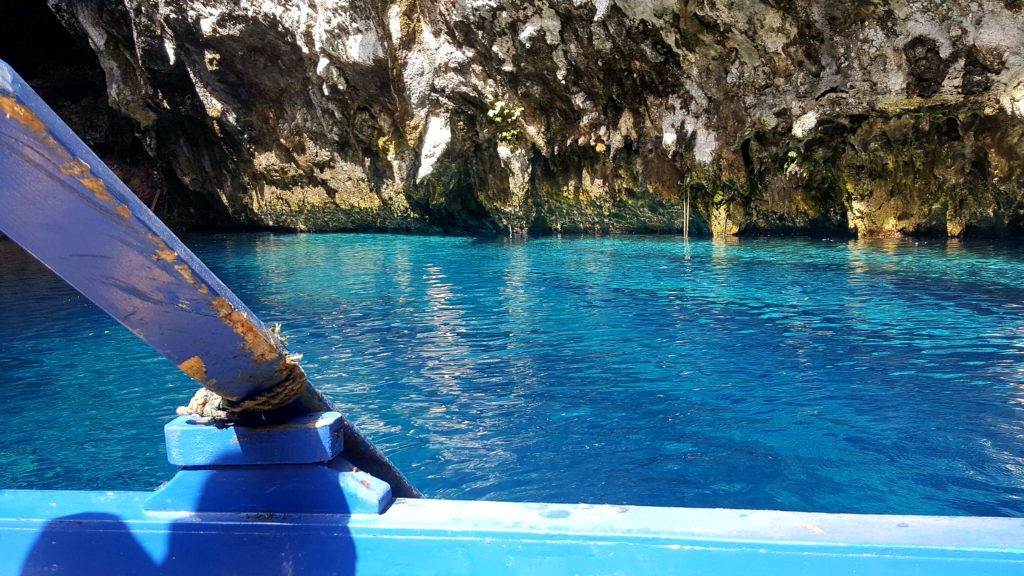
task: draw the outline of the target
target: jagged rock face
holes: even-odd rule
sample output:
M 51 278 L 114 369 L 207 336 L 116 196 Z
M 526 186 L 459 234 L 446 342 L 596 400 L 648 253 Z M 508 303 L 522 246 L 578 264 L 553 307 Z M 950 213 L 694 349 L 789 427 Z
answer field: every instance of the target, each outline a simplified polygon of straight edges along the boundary
M 375 229 L 463 229 L 517 231 L 679 231 L 687 201 L 693 206 L 692 231 L 724 233 L 800 231 L 889 235 L 912 233 L 1017 232 L 1024 223 L 1024 5 L 1018 0 L 953 1 L 939 0 L 839 3 L 816 0 L 400 0 L 396 3 L 368 0 L 48 0 L 59 21 L 94 50 L 105 74 L 109 105 L 131 121 L 149 156 L 180 189 L 170 192 L 220 207 L 233 223 L 310 230 Z

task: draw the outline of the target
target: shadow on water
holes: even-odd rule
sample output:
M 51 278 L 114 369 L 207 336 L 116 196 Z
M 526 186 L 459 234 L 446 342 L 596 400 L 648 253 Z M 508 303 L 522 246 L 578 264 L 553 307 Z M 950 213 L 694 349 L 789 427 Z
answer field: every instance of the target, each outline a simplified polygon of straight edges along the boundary
M 286 482 L 240 482 L 240 472 L 258 467 L 230 467 L 216 468 L 194 493 L 194 501 L 188 492 L 175 500 L 193 512 L 145 512 L 134 508 L 123 517 L 107 512 L 83 512 L 50 520 L 37 537 L 21 569 L 21 576 L 103 574 L 108 576 L 193 574 L 317 574 L 345 576 L 356 573 L 356 550 L 348 524 L 349 510 L 346 498 L 338 482 L 329 483 L 330 474 L 323 474 L 324 484 L 319 487 Z M 282 514 L 269 512 L 290 497 L 299 499 L 298 509 L 318 508 L 331 511 L 326 514 Z M 237 512 L 239 506 L 268 512 Z M 332 464 L 297 466 L 308 469 Z

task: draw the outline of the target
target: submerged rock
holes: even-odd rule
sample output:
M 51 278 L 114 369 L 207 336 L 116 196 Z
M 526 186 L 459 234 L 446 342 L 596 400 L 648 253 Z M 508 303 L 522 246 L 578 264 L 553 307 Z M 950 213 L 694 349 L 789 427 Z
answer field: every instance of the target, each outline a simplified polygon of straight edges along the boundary
M 692 204 L 691 232 L 716 234 L 802 232 L 860 235 L 1018 233 L 1024 224 L 1024 6 L 1016 0 L 867 2 L 683 0 L 293 0 L 270 2 L 251 0 L 48 0 L 53 12 L 75 40 L 93 50 L 105 78 L 106 101 L 95 104 L 130 125 L 139 161 L 124 157 L 126 146 L 111 147 L 106 156 L 116 168 L 144 166 L 166 185 L 168 219 L 188 225 L 216 212 L 225 224 L 305 230 L 486 230 L 513 233 L 564 231 L 667 232 L 682 230 L 687 197 Z M 124 138 L 124 128 L 90 135 L 93 145 Z M 93 113 L 80 105 L 71 116 Z

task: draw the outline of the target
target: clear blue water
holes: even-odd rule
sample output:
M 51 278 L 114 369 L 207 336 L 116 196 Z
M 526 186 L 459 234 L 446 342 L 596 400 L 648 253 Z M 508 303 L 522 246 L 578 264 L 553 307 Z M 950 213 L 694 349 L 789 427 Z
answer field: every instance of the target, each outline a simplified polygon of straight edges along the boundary
M 185 241 L 267 322 L 282 322 L 292 350 L 304 354 L 307 371 L 424 492 L 433 497 L 886 513 L 1024 516 L 1024 249 L 1012 244 L 800 241 L 684 242 L 677 238 L 622 237 L 509 241 L 449 237 L 255 234 L 188 237 Z M 0 243 L 0 360 L 5 398 L 0 405 L 0 486 L 12 488 L 152 489 L 174 472 L 164 461 L 161 426 L 195 388 L 187 378 L 9 243 Z

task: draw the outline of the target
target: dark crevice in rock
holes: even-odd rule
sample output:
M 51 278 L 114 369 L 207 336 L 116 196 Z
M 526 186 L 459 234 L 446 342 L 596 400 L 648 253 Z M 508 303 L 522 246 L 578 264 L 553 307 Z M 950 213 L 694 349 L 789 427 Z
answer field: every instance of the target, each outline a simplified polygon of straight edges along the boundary
M 964 62 L 964 74 L 961 85 L 961 93 L 966 96 L 976 96 L 984 93 L 994 85 L 994 76 L 1004 69 L 1003 55 L 994 50 L 985 50 L 973 45 L 967 50 Z
M 948 72 L 951 62 L 941 58 L 938 42 L 931 38 L 924 36 L 916 36 L 903 46 L 903 51 L 908 63 L 910 75 L 907 85 L 907 91 L 910 96 L 930 97 L 937 93 Z

